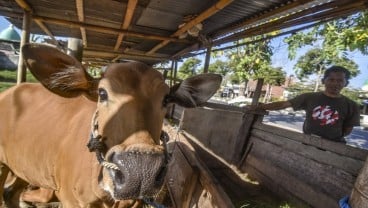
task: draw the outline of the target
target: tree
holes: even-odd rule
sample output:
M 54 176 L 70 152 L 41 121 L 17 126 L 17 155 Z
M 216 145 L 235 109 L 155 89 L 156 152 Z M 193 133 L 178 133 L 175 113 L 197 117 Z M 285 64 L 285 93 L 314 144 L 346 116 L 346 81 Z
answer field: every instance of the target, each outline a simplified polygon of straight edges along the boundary
M 197 74 L 198 68 L 198 67 L 201 63 L 201 59 L 200 61 L 199 59 L 194 57 L 189 57 L 191 58 L 186 59 L 180 68 L 179 67 L 178 73 L 178 77 L 181 79 L 185 79 L 192 76 Z
M 212 73 L 215 73 L 220 74 L 224 76 L 231 71 L 231 69 L 228 63 L 229 62 L 225 62 L 221 60 L 217 59 L 217 60 L 209 65 L 209 67 L 208 71 Z
M 225 55 L 229 58 L 229 65 L 233 72 L 232 80 L 239 82 L 245 81 L 245 88 L 247 85 L 249 79 L 265 78 L 258 75 L 267 76 L 267 73 L 262 73 L 262 71 L 268 71 L 271 65 L 271 58 L 273 54 L 269 39 L 261 41 L 259 40 L 267 36 L 267 34 L 259 36 L 256 37 L 248 38 L 238 41 L 239 44 L 246 42 L 250 43 L 243 46 L 241 46 L 225 51 Z
M 315 83 L 314 91 L 316 92 L 319 88 L 320 82 L 324 72 L 329 66 L 334 65 L 338 65 L 348 68 L 351 73 L 352 77 L 356 76 L 359 72 L 358 69 L 358 65 L 353 61 L 345 57 L 334 56 L 330 55 L 331 51 L 325 50 L 318 48 L 313 48 L 304 55 L 299 58 L 294 68 L 297 77 L 301 80 L 310 76 L 311 75 L 316 75 L 317 77 Z
M 294 69 L 298 78 L 306 78 L 313 74 L 317 75 L 315 86 L 315 92 L 318 88 L 320 79 L 324 70 L 331 65 L 340 65 L 345 67 L 350 70 L 352 77 L 358 76 L 359 72 L 357 64 L 348 58 L 347 52 L 357 50 L 364 54 L 368 55 L 368 12 L 366 11 L 332 21 L 316 26 L 309 30 L 296 33 L 284 39 L 284 42 L 288 43 L 289 59 L 295 59 L 297 49 L 301 48 L 308 45 L 314 46 L 314 48 L 310 50 L 304 55 L 300 57 Z
M 260 71 L 258 75 L 256 75 L 260 78 L 264 78 L 264 83 L 267 84 L 266 94 L 265 94 L 263 102 L 269 102 L 272 96 L 272 86 L 280 86 L 285 83 L 285 80 L 286 74 L 282 69 L 281 67 L 275 68 L 270 66 L 267 70 Z
M 332 56 L 341 54 L 345 55 L 347 54 L 343 52 L 358 50 L 363 54 L 368 55 L 368 11 L 364 11 L 347 17 L 328 22 L 324 24 L 318 25 L 309 30 L 299 32 L 295 33 L 288 37 L 283 40 L 288 44 L 289 58 L 294 59 L 295 58 L 297 49 L 301 48 L 308 45 L 312 45 L 318 41 L 322 41 L 323 49 L 328 51 Z

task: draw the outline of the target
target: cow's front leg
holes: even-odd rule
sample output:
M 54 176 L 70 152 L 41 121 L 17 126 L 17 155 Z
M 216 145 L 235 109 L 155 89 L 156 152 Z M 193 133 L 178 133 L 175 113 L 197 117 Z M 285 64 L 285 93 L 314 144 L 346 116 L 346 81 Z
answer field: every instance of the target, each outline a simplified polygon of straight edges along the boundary
M 7 166 L 2 163 L 0 165 L 0 207 L 4 207 L 4 201 L 3 197 L 4 193 L 4 187 L 8 174 L 10 170 Z

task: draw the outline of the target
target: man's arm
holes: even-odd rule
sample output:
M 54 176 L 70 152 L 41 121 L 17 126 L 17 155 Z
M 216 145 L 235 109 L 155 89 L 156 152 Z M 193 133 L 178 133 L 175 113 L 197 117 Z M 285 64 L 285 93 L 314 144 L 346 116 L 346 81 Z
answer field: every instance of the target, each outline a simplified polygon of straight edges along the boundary
M 292 104 L 288 101 L 277 101 L 279 102 L 274 102 L 265 104 L 261 104 L 256 107 L 256 109 L 267 110 L 278 110 L 287 108 L 292 106 Z

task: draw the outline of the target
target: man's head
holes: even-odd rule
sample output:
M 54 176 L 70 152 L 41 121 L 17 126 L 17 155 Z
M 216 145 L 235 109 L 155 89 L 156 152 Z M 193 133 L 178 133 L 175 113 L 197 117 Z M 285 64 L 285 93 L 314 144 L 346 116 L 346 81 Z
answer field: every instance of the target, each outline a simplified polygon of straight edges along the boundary
M 326 95 L 333 97 L 339 96 L 340 95 L 340 91 L 349 83 L 348 81 L 350 78 L 350 73 L 346 68 L 339 66 L 332 66 L 325 71 L 324 76 L 322 79 L 322 82 L 325 86 L 325 91 Z

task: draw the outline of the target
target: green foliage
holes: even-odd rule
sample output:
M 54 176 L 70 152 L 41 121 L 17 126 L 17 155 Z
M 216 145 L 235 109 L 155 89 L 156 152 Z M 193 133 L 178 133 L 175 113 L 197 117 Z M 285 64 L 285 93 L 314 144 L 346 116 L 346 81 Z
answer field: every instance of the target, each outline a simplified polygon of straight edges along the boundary
M 341 94 L 342 94 L 347 97 L 354 101 L 360 105 L 362 105 L 362 99 L 359 98 L 359 97 L 361 93 L 359 90 L 355 89 L 348 88 L 344 88 L 341 92 Z
M 355 77 L 359 73 L 358 66 L 355 62 L 345 57 L 334 56 L 330 54 L 332 52 L 318 48 L 313 48 L 304 55 L 299 58 L 294 68 L 297 77 L 302 80 L 302 79 L 307 78 L 311 75 L 317 75 L 315 82 L 315 91 L 317 91 L 320 84 L 320 81 L 323 75 L 325 70 L 332 65 L 338 65 L 346 67 L 351 73 L 351 77 Z
M 317 41 L 317 35 L 316 37 L 317 28 L 313 28 L 311 31 L 303 33 L 301 32 L 292 34 L 292 35 L 284 39 L 284 42 L 288 44 L 288 51 L 289 51 L 288 55 L 289 59 L 293 59 L 296 57 L 296 53 L 298 49 L 307 45 L 313 45 L 314 42 Z
M 291 98 L 301 94 L 312 92 L 314 91 L 314 87 L 313 84 L 309 84 L 295 83 L 287 88 L 287 89 L 291 95 L 290 96 L 289 98 Z M 362 104 L 362 100 L 359 97 L 361 93 L 359 90 L 350 88 L 344 88 L 341 92 L 341 94 L 345 96 L 359 104 Z M 323 91 L 324 89 L 323 85 L 322 87 L 321 85 L 318 91 Z
M 329 66 L 334 65 L 338 65 L 343 66 L 350 70 L 352 77 L 356 76 L 359 72 L 358 69 L 358 65 L 353 61 L 345 57 L 331 56 L 325 50 L 318 48 L 313 48 L 304 55 L 299 58 L 294 68 L 296 75 L 299 79 L 304 79 L 311 75 L 316 74 L 320 77 Z
M 332 21 L 316 26 L 307 32 L 303 31 L 295 33 L 288 37 L 284 39 L 284 42 L 288 44 L 289 58 L 294 59 L 295 58 L 297 49 L 301 48 L 308 45 L 312 45 L 317 42 L 322 42 L 322 48 L 328 55 L 333 56 L 338 56 L 345 55 L 344 52 L 357 50 L 366 55 L 368 54 L 368 11 L 364 11 L 350 16 Z M 328 58 L 332 57 L 325 57 Z
M 325 69 L 332 65 L 339 65 L 349 69 L 353 78 L 361 72 L 358 69 L 358 65 L 347 57 L 347 52 L 357 50 L 364 54 L 368 55 L 368 12 L 366 11 L 332 21 L 316 26 L 310 30 L 298 32 L 284 39 L 284 40 L 288 45 L 289 59 L 295 59 L 297 49 L 301 48 L 308 45 L 313 45 L 312 49 L 308 51 L 298 59 L 294 69 L 298 78 L 301 79 L 307 78 L 311 75 L 317 75 L 315 86 L 315 92 L 318 88 L 320 79 Z
M 217 59 L 216 61 L 209 65 L 208 71 L 212 73 L 215 73 L 220 74 L 224 76 L 230 72 L 231 70 L 230 66 L 229 66 L 228 62 L 227 62 Z
M 0 70 L 0 92 L 3 91 L 8 88 L 15 85 L 16 84 L 17 76 L 17 71 L 11 70 Z M 27 72 L 26 77 L 27 82 L 38 82 L 30 72 Z
M 267 68 L 264 69 L 266 70 L 260 70 L 255 78 L 264 78 L 264 83 L 267 84 L 278 86 L 280 86 L 285 83 L 286 75 L 286 74 L 280 67 L 276 68 L 270 66 Z
M 186 59 L 180 68 L 179 67 L 178 73 L 178 77 L 181 79 L 185 79 L 192 76 L 197 74 L 199 70 L 198 68 L 202 61 L 197 58 L 193 57 L 190 58 Z
M 249 44 L 225 51 L 225 55 L 229 58 L 229 66 L 233 69 L 234 73 L 238 78 L 233 80 L 246 81 L 252 79 L 263 78 L 268 74 L 264 72 L 266 72 L 270 69 L 271 63 L 271 58 L 273 54 L 272 48 L 270 45 L 270 40 L 257 41 L 267 36 L 268 35 L 256 36 L 258 37 L 247 38 L 239 41 L 238 43 L 249 42 Z
M 15 83 L 1 82 L 0 83 L 0 92 L 1 92 L 15 85 Z

